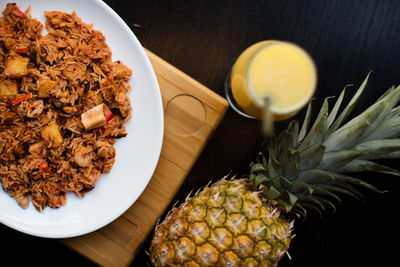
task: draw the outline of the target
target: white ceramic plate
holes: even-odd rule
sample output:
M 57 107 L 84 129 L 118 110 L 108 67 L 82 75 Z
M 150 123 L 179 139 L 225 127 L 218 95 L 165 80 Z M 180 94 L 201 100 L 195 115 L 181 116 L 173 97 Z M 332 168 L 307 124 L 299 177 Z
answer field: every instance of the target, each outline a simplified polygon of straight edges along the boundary
M 129 94 L 133 108 L 132 119 L 126 123 L 128 136 L 117 141 L 115 145 L 117 153 L 115 164 L 109 174 L 101 174 L 93 190 L 87 193 L 83 199 L 79 199 L 74 193 L 67 194 L 68 201 L 66 205 L 57 209 L 46 207 L 43 212 L 37 211 L 31 203 L 28 209 L 23 209 L 0 188 L 0 222 L 19 231 L 36 236 L 54 238 L 61 238 L 77 236 L 94 231 L 108 224 L 125 212 L 137 199 L 145 188 L 152 176 L 159 158 L 163 139 L 163 110 L 160 92 L 154 71 L 141 45 L 131 30 L 113 10 L 100 0 L 37 0 L 33 1 L 23 0 L 16 0 L 17 5 L 24 11 L 30 4 L 32 17 L 39 19 L 44 24 L 44 10 L 55 10 L 69 12 L 76 11 L 77 15 L 86 23 L 94 23 L 94 28 L 104 34 L 113 54 L 113 60 L 120 60 L 133 70 L 131 85 L 133 89 Z M 7 1 L 0 1 L 1 12 L 5 8 Z

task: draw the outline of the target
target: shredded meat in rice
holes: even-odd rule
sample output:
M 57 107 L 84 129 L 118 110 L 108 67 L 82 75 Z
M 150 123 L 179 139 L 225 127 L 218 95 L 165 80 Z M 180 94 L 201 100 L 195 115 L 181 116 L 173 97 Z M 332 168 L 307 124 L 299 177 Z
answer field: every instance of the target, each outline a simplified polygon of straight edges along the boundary
M 93 189 L 100 173 L 110 172 L 115 159 L 116 152 L 113 145 L 117 139 L 127 135 L 124 123 L 131 118 L 131 105 L 126 93 L 131 89 L 129 83 L 132 71 L 120 61 L 112 62 L 112 54 L 101 32 L 93 29 L 92 25 L 84 23 L 74 12 L 70 14 L 56 11 L 45 12 L 47 34 L 42 36 L 43 25 L 37 20 L 30 17 L 30 9 L 22 13 L 15 4 L 8 4 L 0 20 L 0 179 L 3 189 L 25 209 L 31 201 L 36 208 L 41 211 L 47 206 L 56 208 L 66 204 L 68 192 L 73 192 L 82 198 L 86 192 Z

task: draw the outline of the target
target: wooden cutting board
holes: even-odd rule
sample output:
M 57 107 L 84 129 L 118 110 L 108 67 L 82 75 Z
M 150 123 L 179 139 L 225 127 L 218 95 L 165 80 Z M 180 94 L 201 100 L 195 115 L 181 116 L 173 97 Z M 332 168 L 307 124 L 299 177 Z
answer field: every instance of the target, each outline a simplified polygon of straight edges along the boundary
M 146 49 L 148 55 L 156 74 L 161 92 L 164 107 L 165 125 L 163 145 L 160 158 L 154 174 L 145 190 L 136 202 L 121 216 L 105 227 L 89 234 L 73 238 L 61 239 L 60 241 L 101 266 L 125 266 L 129 264 L 141 248 L 143 243 L 152 231 L 154 226 L 170 203 L 213 132 L 222 118 L 228 106 L 227 101 L 201 84 Z

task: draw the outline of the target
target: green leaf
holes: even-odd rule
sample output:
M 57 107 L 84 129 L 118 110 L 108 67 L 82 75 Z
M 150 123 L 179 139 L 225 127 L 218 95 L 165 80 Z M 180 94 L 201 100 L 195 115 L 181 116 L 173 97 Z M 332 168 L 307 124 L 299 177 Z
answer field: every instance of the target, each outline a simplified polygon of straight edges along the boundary
M 295 193 L 306 192 L 308 194 L 312 194 L 314 192 L 313 188 L 306 183 L 302 181 L 296 180 L 295 180 L 291 189 L 291 192 Z
M 388 192 L 379 190 L 374 186 L 362 180 L 352 177 L 340 173 L 334 172 L 327 172 L 332 176 L 333 176 L 336 182 L 341 183 L 353 184 L 356 185 L 361 186 L 375 192 L 382 193 Z
M 285 209 L 288 212 L 293 208 L 296 203 L 298 199 L 297 196 L 287 191 L 283 193 L 281 198 L 278 201 Z
M 292 207 L 291 213 L 295 214 L 298 218 L 305 218 L 307 213 L 306 209 L 301 205 L 298 203 L 297 202 L 293 208 Z
M 375 103 L 366 110 L 364 111 L 359 115 L 354 118 L 348 122 L 343 126 L 336 131 L 339 132 L 347 129 L 353 127 L 358 124 L 368 122 L 369 125 L 374 122 L 377 117 L 378 117 L 385 105 L 385 104 L 382 100 L 379 102 Z
M 260 161 L 259 161 L 263 166 L 267 167 L 267 161 L 263 153 L 260 152 L 258 155 L 258 157 Z
M 293 148 L 297 147 L 298 138 L 299 134 L 299 122 L 296 120 L 292 121 L 291 121 L 288 127 L 288 129 L 292 137 L 292 142 Z
M 251 163 L 250 170 L 251 168 L 251 173 L 267 172 L 266 171 L 266 170 L 264 166 L 262 165 L 264 164 L 258 163 Z
M 259 174 L 255 176 L 254 183 L 256 186 L 257 187 L 261 184 L 268 182 L 272 181 L 271 180 L 270 178 L 265 176 L 266 175 L 260 174 Z
M 311 146 L 300 152 L 300 165 L 303 171 L 311 168 L 315 168 L 321 161 L 325 151 L 325 146 L 324 146 L 320 144 L 316 144 Z
M 378 126 L 380 127 L 376 127 L 374 131 L 367 136 L 367 137 L 363 138 L 363 142 L 368 141 L 380 139 L 387 139 L 400 137 L 400 117 L 392 117 L 390 118 L 386 117 L 384 121 Z
M 309 184 L 324 183 L 335 181 L 335 177 L 333 176 L 329 173 L 325 171 L 318 169 L 309 169 L 311 170 L 307 170 L 300 173 L 298 180 L 301 181 L 305 182 Z
M 349 103 L 346 107 L 342 112 L 338 118 L 328 130 L 326 134 L 326 135 L 330 135 L 338 129 L 344 122 L 350 114 L 356 105 L 361 95 L 365 88 L 369 78 L 371 72 L 369 72 L 367 76 Z
M 296 163 L 293 161 L 289 161 L 285 166 L 283 170 L 284 177 L 291 181 L 295 179 L 299 176 L 300 170 L 300 165 Z
M 395 88 L 395 86 L 391 86 L 388 90 L 383 93 L 377 100 L 378 101 L 385 97 L 392 92 Z
M 369 107 L 369 108 L 337 130 L 337 132 L 345 131 L 345 130 L 354 128 L 354 126 L 367 122 L 369 125 L 362 134 L 359 138 L 360 140 L 367 139 L 369 134 L 373 133 L 377 129 L 388 114 L 390 114 L 395 104 L 399 101 L 400 95 L 400 86 L 393 91 L 389 94 Z
M 317 199 L 321 199 L 320 198 L 313 196 L 305 194 L 298 194 L 298 200 L 303 206 L 304 204 L 304 202 L 310 202 L 317 205 L 323 210 L 325 210 L 325 205 Z
M 376 163 L 371 161 L 365 160 L 357 159 L 350 162 L 339 170 L 339 171 L 344 173 L 353 172 L 364 172 L 368 171 L 382 173 L 398 176 L 400 176 L 400 172 L 395 169 L 382 165 Z
M 328 197 L 334 199 L 340 203 L 342 202 L 340 198 L 335 194 L 330 191 L 330 190 L 326 188 L 321 184 L 317 184 L 315 185 L 311 185 L 314 191 L 313 195 L 318 195 L 325 199 Z
M 304 139 L 307 133 L 309 125 L 311 120 L 312 106 L 312 100 L 311 100 L 307 108 L 306 116 L 305 116 L 300 132 L 298 136 L 298 144 Z
M 290 154 L 289 156 L 289 152 L 290 153 L 288 149 L 292 147 L 292 139 L 290 135 L 288 130 L 283 130 L 280 134 L 278 138 L 278 140 L 279 146 L 278 144 L 279 149 L 279 153 L 280 155 L 278 161 L 282 164 L 280 165 L 284 165 L 288 162 Z
M 324 199 L 322 198 L 321 200 L 323 203 L 329 205 L 332 209 L 334 214 L 336 211 L 336 206 L 330 201 L 326 199 Z
M 298 199 L 297 196 L 289 192 L 287 192 L 289 200 L 289 202 L 291 205 L 292 206 L 296 203 Z
M 340 187 L 345 189 L 351 192 L 355 195 L 356 195 L 359 200 L 365 201 L 364 197 L 353 185 L 344 183 L 339 183 L 335 184 L 336 187 Z
M 309 202 L 303 202 L 302 204 L 304 208 L 305 208 L 310 211 L 310 210 L 313 211 L 318 214 L 318 215 L 321 219 L 323 217 L 322 214 L 321 210 L 318 208 L 320 207 L 315 204 L 313 204 Z
M 374 159 L 391 159 L 400 158 L 400 151 L 395 151 L 393 152 L 389 152 L 391 153 L 384 154 L 374 157 Z
M 385 119 L 388 114 L 390 114 L 393 108 L 398 102 L 400 99 L 400 87 L 397 87 L 397 88 L 384 97 L 380 100 L 378 101 L 383 103 L 383 107 L 379 110 L 380 109 L 374 109 L 373 106 L 370 108 L 373 112 L 377 112 L 378 114 L 373 121 L 370 120 L 371 125 L 370 126 L 363 134 L 363 138 L 368 136 L 371 133 L 378 127 L 380 127 L 381 122 Z M 368 108 L 366 112 L 369 110 Z
M 362 135 L 365 129 L 368 127 L 369 123 L 366 121 L 359 123 L 352 126 L 348 128 L 341 130 L 339 130 L 329 137 L 323 144 L 326 147 L 325 152 L 333 151 L 337 150 L 346 149 L 352 149 L 358 142 L 359 144 L 359 139 Z
M 273 178 L 281 175 L 282 174 L 282 170 L 281 165 L 273 156 L 271 151 L 269 151 L 270 154 L 268 160 L 268 173 L 271 178 Z
M 294 162 L 298 164 L 300 163 L 300 155 L 299 151 L 291 149 L 288 149 L 289 153 L 289 160 Z
M 325 189 L 329 191 L 330 192 L 340 193 L 343 194 L 348 195 L 360 201 L 359 194 L 360 193 L 356 194 L 351 190 L 349 190 L 345 188 L 338 186 L 334 184 L 330 185 L 326 184 L 324 185 L 320 185 L 320 187 Z
M 279 197 L 280 197 L 281 193 L 273 186 L 271 186 L 264 192 L 264 196 L 268 199 L 273 200 Z
M 322 142 L 324 138 L 324 136 L 326 121 L 328 113 L 328 101 L 329 100 L 325 99 L 318 115 L 312 127 L 298 148 L 299 152 L 310 146 L 314 144 L 317 144 Z
M 323 210 L 325 211 L 326 210 L 326 206 L 328 206 L 332 207 L 334 213 L 336 211 L 336 207 L 335 206 L 332 202 L 325 198 L 314 194 L 310 197 L 317 201 L 323 206 Z M 300 201 L 300 198 L 297 204 L 304 205 L 302 206 L 309 207 L 304 204 L 308 202 L 306 202 Z M 331 193 L 333 195 L 337 198 L 339 203 L 342 201 L 335 195 Z
M 386 119 L 391 119 L 389 118 L 398 117 L 400 114 L 400 106 L 396 106 L 398 107 L 393 108 L 391 112 L 386 116 Z
M 397 139 L 376 140 L 364 142 L 356 146 L 355 150 L 363 153 L 366 154 L 360 158 L 364 159 L 373 159 L 377 157 L 378 156 L 393 152 L 398 151 L 400 150 L 400 138 L 395 138 Z
M 284 177 L 282 176 L 280 176 L 276 178 L 280 181 L 279 182 L 281 187 L 287 190 L 289 190 L 291 188 L 292 184 L 291 182 Z
M 276 160 L 279 156 L 278 144 L 276 136 L 272 136 L 268 138 L 267 138 L 265 142 L 263 143 L 262 150 L 263 152 L 264 150 L 265 154 L 272 155 Z
M 348 86 L 349 87 L 353 85 L 346 85 L 344 89 L 343 89 L 336 102 L 334 106 L 327 119 L 326 129 L 327 127 L 327 129 L 331 126 L 335 119 L 338 111 L 339 109 L 345 94 L 345 92 Z
M 328 152 L 324 154 L 320 163 L 317 168 L 325 170 L 331 170 L 335 171 L 341 168 L 350 162 L 364 154 L 357 151 L 339 150 L 340 151 L 336 151 Z

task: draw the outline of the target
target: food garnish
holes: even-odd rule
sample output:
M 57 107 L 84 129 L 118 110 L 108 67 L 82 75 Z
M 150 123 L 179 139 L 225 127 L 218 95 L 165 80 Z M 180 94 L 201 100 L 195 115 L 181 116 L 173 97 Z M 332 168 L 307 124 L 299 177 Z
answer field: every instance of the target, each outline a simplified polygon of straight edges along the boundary
M 29 92 L 29 93 L 21 95 L 22 96 L 19 96 L 11 102 L 13 106 L 18 104 L 32 97 L 32 93 Z

